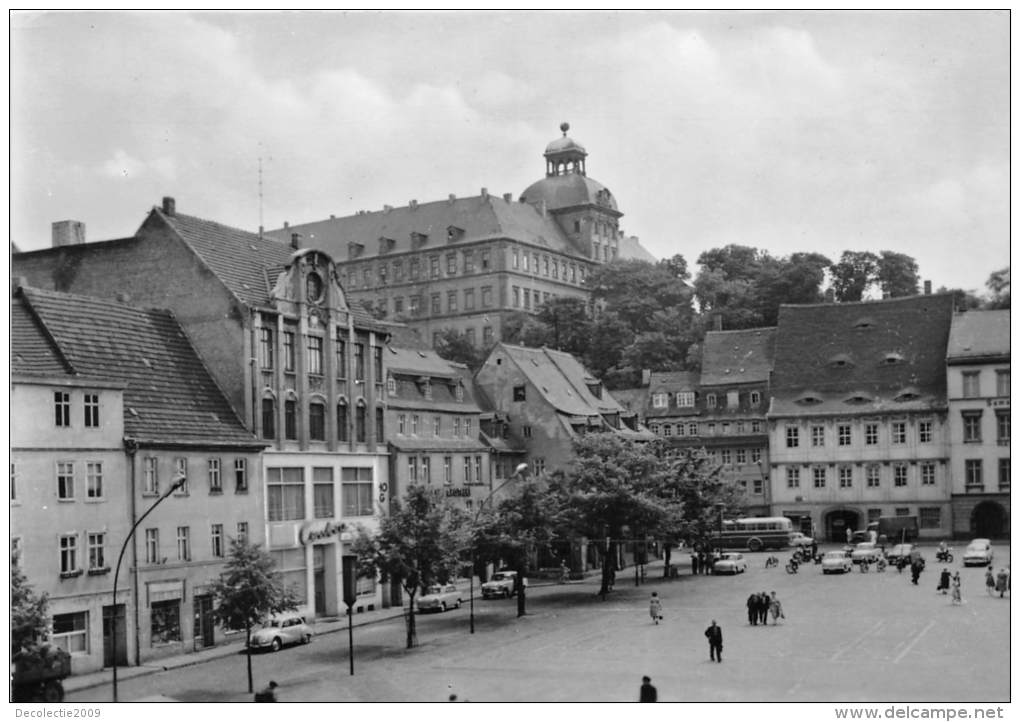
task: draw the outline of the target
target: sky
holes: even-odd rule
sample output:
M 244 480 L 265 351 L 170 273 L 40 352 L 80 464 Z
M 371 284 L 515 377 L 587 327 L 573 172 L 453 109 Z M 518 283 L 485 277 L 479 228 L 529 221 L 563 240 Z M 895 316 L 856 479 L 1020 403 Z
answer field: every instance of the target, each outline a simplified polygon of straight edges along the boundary
M 52 221 L 84 221 L 89 242 L 130 236 L 162 196 L 174 196 L 179 212 L 254 231 L 408 204 L 490 192 L 515 196 L 544 175 L 543 151 L 564 122 L 588 152 L 587 173 L 612 191 L 623 214 L 620 226 L 659 258 L 682 254 L 694 272 L 701 252 L 733 243 L 759 248 L 775 256 L 818 251 L 836 262 L 843 251 L 894 251 L 912 256 L 931 285 L 984 292 L 989 273 L 1009 265 L 1010 18 L 1006 11 L 395 12 L 119 12 L 14 12 L 11 21 L 11 240 L 22 251 L 49 247 Z

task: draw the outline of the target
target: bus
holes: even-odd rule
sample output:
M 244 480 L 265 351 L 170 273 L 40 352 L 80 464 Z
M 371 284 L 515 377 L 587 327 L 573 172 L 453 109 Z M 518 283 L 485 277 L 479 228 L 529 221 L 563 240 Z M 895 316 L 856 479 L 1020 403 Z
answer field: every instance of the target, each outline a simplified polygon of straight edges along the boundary
M 744 549 L 755 552 L 765 549 L 786 549 L 790 544 L 790 537 L 795 531 L 791 520 L 786 517 L 750 517 L 724 521 L 721 534 L 717 532 L 712 538 L 713 544 L 724 549 Z

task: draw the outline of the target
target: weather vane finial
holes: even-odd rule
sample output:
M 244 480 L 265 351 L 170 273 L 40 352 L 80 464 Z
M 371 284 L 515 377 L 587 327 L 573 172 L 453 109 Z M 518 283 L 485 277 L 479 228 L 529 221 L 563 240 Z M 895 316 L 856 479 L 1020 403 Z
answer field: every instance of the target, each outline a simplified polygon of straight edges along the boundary
M 568 129 L 569 131 L 570 126 L 568 122 L 562 122 L 559 127 L 563 133 L 564 136 L 566 136 Z

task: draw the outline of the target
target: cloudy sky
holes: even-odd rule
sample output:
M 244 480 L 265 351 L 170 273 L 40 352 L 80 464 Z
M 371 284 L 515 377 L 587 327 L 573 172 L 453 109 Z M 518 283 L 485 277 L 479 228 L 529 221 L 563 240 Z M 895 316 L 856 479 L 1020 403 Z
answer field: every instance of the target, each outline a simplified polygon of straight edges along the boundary
M 372 210 L 481 192 L 518 194 L 544 174 L 543 151 L 563 120 L 588 151 L 588 174 L 611 189 L 625 215 L 620 224 L 659 258 L 681 252 L 692 266 L 703 251 L 733 242 L 781 255 L 816 250 L 835 260 L 846 249 L 908 253 L 934 285 L 983 291 L 988 274 L 1009 264 L 1009 18 L 1006 12 L 744 12 L 292 13 L 21 13 L 13 16 L 11 40 L 11 239 L 22 251 L 48 247 L 53 220 L 85 221 L 89 241 L 129 236 L 164 195 L 176 197 L 178 211 L 253 230 Z M 263 202 L 259 203 L 258 160 L 263 166 Z

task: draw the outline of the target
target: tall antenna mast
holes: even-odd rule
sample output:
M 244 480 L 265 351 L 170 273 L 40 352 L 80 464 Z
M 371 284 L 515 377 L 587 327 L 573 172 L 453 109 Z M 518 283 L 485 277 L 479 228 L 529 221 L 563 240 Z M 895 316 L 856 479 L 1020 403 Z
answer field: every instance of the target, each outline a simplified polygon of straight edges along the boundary
M 263 225 L 263 189 L 262 166 L 262 159 L 260 155 L 258 159 L 258 187 L 259 209 L 259 237 L 262 238 L 264 228 Z

